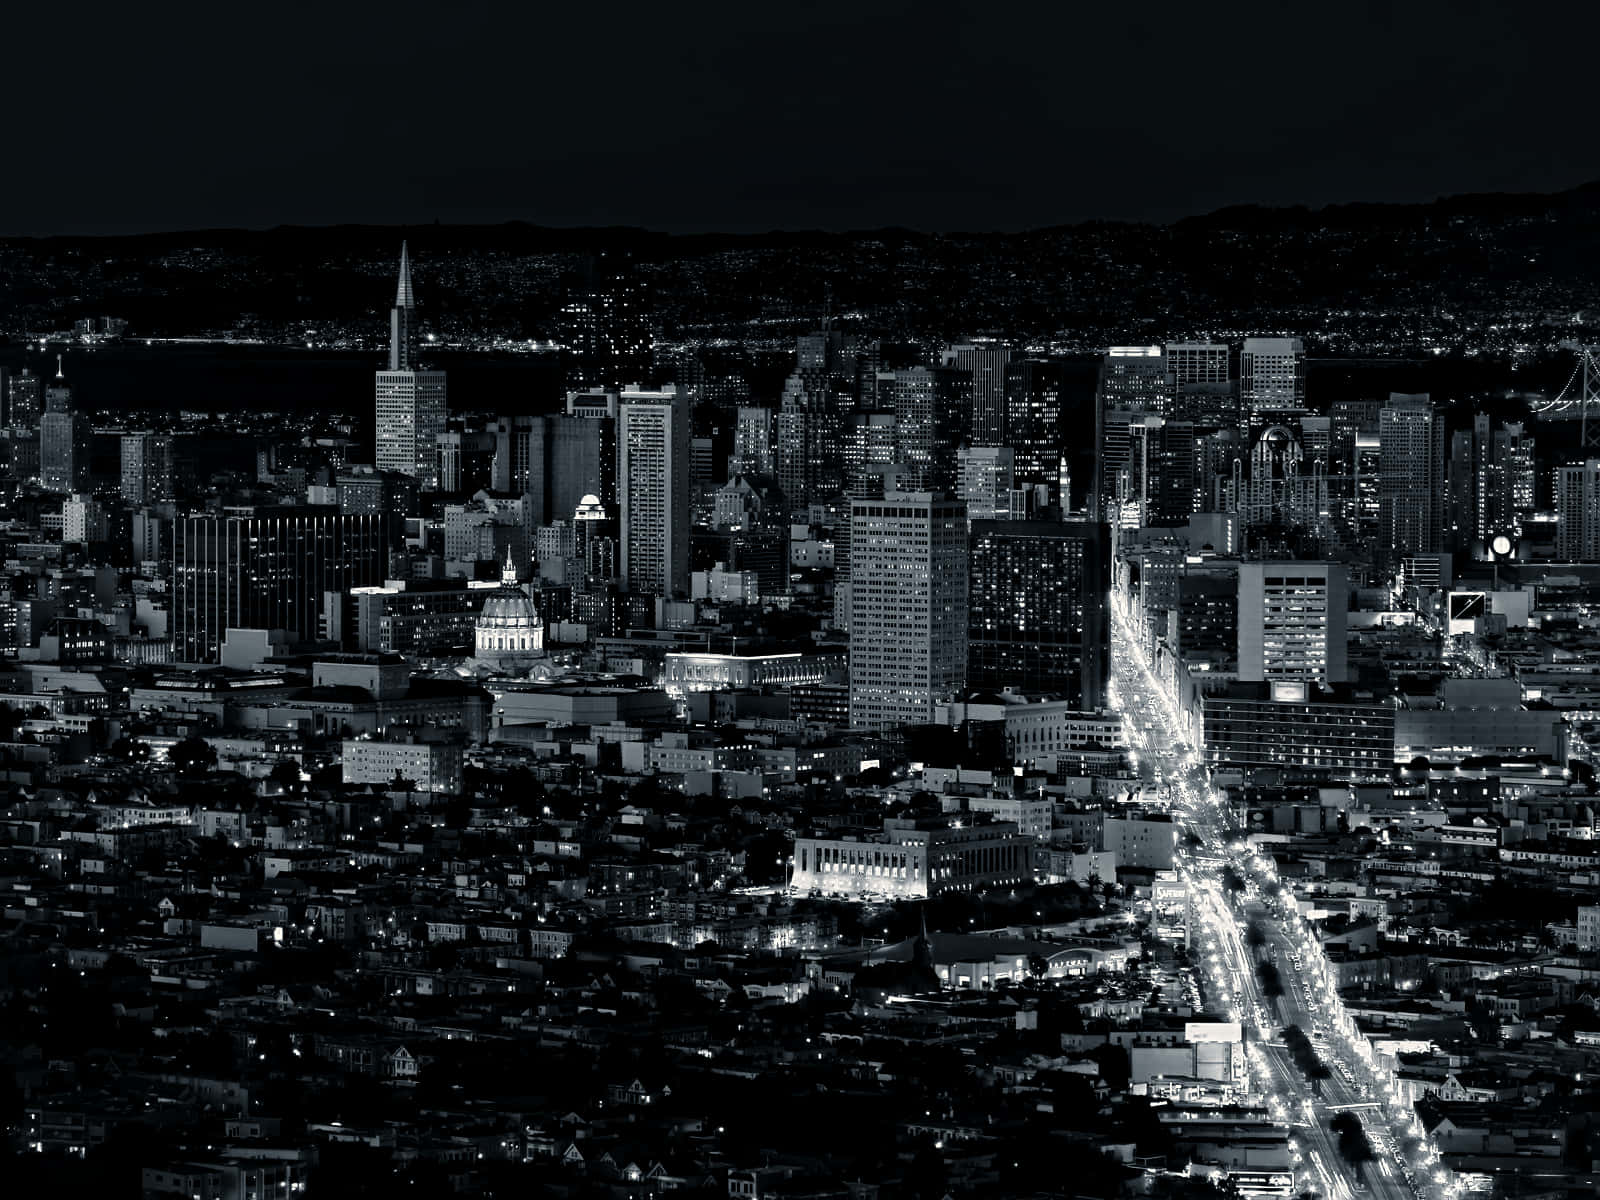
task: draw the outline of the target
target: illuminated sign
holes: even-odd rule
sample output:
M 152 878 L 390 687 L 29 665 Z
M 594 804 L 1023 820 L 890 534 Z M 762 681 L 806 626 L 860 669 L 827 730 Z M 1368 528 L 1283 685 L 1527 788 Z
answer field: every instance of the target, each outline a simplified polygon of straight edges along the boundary
M 1475 632 L 1477 620 L 1485 616 L 1487 609 L 1487 596 L 1486 592 L 1452 592 L 1448 594 L 1448 631 L 1451 636 Z

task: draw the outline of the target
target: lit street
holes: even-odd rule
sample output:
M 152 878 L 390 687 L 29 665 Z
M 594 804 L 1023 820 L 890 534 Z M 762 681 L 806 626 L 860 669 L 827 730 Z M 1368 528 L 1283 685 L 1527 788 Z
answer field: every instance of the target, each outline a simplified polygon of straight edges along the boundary
M 1113 698 L 1123 711 L 1144 782 L 1161 787 L 1163 799 L 1184 822 L 1177 869 L 1189 887 L 1191 907 L 1190 949 L 1208 1007 L 1242 1023 L 1247 1043 L 1253 1096 L 1290 1128 L 1297 1188 L 1344 1200 L 1364 1195 L 1399 1200 L 1442 1194 L 1422 1173 L 1433 1168 L 1421 1160 L 1408 1165 L 1403 1154 L 1409 1139 L 1417 1156 L 1415 1116 L 1406 1109 L 1388 1104 L 1381 1082 L 1374 1080 L 1357 1046 L 1352 1025 L 1336 1011 L 1337 992 L 1319 946 L 1278 888 L 1270 861 L 1254 854 L 1231 827 L 1231 817 L 1214 795 L 1197 749 L 1181 743 L 1180 722 L 1154 680 L 1124 614 L 1113 604 Z M 1359 1172 L 1341 1153 L 1333 1122 L 1342 1111 L 1358 1116 L 1375 1158 Z M 1284 1029 L 1299 1027 L 1327 1069 L 1327 1076 L 1314 1085 L 1283 1042 Z M 1273 964 L 1283 994 L 1266 996 L 1258 971 L 1258 958 Z M 1252 924 L 1260 945 L 1253 952 L 1247 941 Z M 1230 895 L 1226 867 L 1232 867 L 1235 890 Z

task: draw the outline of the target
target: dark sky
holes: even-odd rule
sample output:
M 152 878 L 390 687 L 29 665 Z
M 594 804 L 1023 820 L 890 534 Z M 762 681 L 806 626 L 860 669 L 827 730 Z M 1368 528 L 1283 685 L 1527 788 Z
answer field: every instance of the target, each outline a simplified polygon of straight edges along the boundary
M 1599 5 L 1512 3 L 1054 3 L 654 3 L 290 3 L 271 5 L 34 5 L 7 15 L 7 59 L 0 80 L 12 129 L 0 234 L 99 233 L 230 225 L 532 221 L 552 225 L 629 224 L 673 231 L 904 226 L 928 229 L 1013 229 L 1096 218 L 1166 220 L 1232 203 L 1321 204 L 1359 199 L 1409 201 L 1471 190 L 1554 191 L 1600 176 L 1593 60 Z

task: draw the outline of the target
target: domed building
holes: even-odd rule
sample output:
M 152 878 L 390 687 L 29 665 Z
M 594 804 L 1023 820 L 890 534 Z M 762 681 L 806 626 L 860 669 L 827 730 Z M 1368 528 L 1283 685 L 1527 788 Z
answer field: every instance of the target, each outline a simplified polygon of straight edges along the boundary
M 475 626 L 475 658 L 481 668 L 508 675 L 525 675 L 535 663 L 544 657 L 544 623 L 533 600 L 519 583 L 509 548 L 500 585 L 487 596 Z

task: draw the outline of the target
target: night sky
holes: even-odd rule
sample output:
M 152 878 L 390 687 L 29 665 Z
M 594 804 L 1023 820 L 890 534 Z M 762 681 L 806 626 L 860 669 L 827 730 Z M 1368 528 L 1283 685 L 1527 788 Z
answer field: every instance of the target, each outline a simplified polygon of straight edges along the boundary
M 1526 3 L 1291 4 L 857 3 L 833 4 L 378 4 L 142 6 L 41 5 L 9 14 L 3 89 L 13 130 L 0 234 L 94 233 L 285 224 L 531 221 L 551 225 L 629 224 L 671 231 L 824 228 L 1014 229 L 1091 219 L 1168 220 L 1234 203 L 1322 204 L 1356 200 L 1416 201 L 1464 191 L 1554 191 L 1600 176 L 1592 86 L 1597 6 Z

